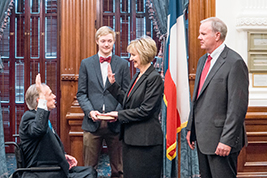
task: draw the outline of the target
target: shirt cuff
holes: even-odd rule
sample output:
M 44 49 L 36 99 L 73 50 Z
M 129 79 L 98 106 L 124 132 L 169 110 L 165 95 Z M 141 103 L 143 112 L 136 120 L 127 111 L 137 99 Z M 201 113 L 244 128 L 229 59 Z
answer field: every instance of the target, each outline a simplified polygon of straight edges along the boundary
M 46 110 L 48 110 L 47 105 L 47 100 L 41 99 L 39 99 L 38 106 L 36 107 Z

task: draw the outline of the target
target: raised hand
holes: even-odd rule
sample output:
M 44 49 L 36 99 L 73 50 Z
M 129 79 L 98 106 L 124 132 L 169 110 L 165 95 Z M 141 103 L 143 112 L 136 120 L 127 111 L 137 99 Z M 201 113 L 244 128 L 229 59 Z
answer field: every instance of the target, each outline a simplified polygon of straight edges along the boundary
M 45 99 L 45 89 L 43 85 L 41 83 L 41 78 L 40 74 L 41 73 L 37 74 L 36 79 L 36 88 L 39 94 L 39 98 L 41 99 Z
M 39 72 L 36 76 L 36 88 L 39 93 L 41 92 L 41 78 Z
M 113 84 L 116 80 L 115 79 L 115 75 L 112 71 L 111 66 L 112 65 L 108 64 L 108 79 L 111 84 Z

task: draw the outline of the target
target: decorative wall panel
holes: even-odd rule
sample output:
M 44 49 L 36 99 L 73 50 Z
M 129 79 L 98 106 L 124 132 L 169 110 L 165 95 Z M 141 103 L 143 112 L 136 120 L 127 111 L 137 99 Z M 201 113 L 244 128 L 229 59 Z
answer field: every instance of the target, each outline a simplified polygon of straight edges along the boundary
M 67 113 L 70 112 L 71 107 L 72 103 L 75 99 L 78 83 L 78 77 L 80 64 L 82 59 L 86 58 L 96 53 L 97 51 L 95 40 L 96 22 L 97 21 L 96 16 L 98 8 L 97 7 L 97 0 L 61 0 L 60 19 L 60 40 L 61 57 L 60 62 L 61 86 L 61 94 L 60 98 L 61 106 L 60 111 L 61 115 L 60 122 L 60 135 L 65 147 L 65 151 L 69 154 L 73 153 L 72 149 L 76 146 L 76 139 L 70 138 L 69 128 L 70 126 L 66 117 Z M 83 163 L 81 162 L 79 165 Z

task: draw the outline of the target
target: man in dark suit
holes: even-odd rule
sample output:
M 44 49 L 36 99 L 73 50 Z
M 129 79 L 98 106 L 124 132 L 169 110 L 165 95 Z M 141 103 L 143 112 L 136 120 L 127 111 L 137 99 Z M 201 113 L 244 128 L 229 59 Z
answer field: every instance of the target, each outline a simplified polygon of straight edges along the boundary
M 246 135 L 244 122 L 248 104 L 248 72 L 247 67 L 241 56 L 231 49 L 227 47 L 224 43 L 227 31 L 226 25 L 218 18 L 212 17 L 201 21 L 199 37 L 201 48 L 208 52 L 200 58 L 197 67 L 194 90 L 187 129 L 187 141 L 191 149 L 195 149 L 195 142 L 196 140 L 197 146 L 201 178 L 231 178 L 236 177 L 237 172 L 236 168 L 238 155 L 240 151 L 246 142 Z
M 77 98 L 80 106 L 84 112 L 84 117 L 82 125 L 82 129 L 84 130 L 83 140 L 84 156 L 84 164 L 96 168 L 98 163 L 98 159 L 102 146 L 103 138 L 107 144 L 110 161 L 111 171 L 111 178 L 118 178 L 123 176 L 121 145 L 119 138 L 120 124 L 118 121 L 114 122 L 102 121 L 97 120 L 97 115 L 103 113 L 122 109 L 121 105 L 116 100 L 106 89 L 107 71 L 108 64 L 110 63 L 112 69 L 115 73 L 116 80 L 119 81 L 120 86 L 126 91 L 130 81 L 130 73 L 127 61 L 120 58 L 112 53 L 113 47 L 115 40 L 115 32 L 109 27 L 103 25 L 96 33 L 95 38 L 99 48 L 98 54 L 92 56 L 83 60 L 80 65 Z
M 54 166 L 61 167 L 60 171 L 45 172 L 47 171 L 39 172 L 24 172 L 22 177 L 31 177 L 54 178 L 96 178 L 96 171 L 91 167 L 77 167 L 77 162 L 75 158 L 69 155 L 66 155 L 64 151 L 63 145 L 59 137 L 53 129 L 49 119 L 50 110 L 55 109 L 55 100 L 56 96 L 52 92 L 50 88 L 46 85 L 41 83 L 40 74 L 38 74 L 36 78 L 36 84 L 31 85 L 27 90 L 25 98 L 29 111 L 26 111 L 22 117 L 20 124 L 19 129 L 20 144 L 24 155 L 26 167 L 49 167 Z

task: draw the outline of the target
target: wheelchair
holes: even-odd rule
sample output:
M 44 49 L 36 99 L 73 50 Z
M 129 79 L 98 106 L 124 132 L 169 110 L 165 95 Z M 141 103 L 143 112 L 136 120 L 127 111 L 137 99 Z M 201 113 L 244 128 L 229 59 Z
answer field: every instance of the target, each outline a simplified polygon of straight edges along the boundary
M 11 178 L 20 178 L 22 176 L 23 172 L 41 172 L 60 171 L 61 169 L 61 167 L 32 167 L 26 168 L 25 161 L 23 154 L 23 152 L 20 146 L 20 145 L 15 142 L 5 142 L 5 145 L 13 145 L 14 147 L 14 152 L 16 161 L 16 165 L 17 167 L 15 171 L 10 177 Z

